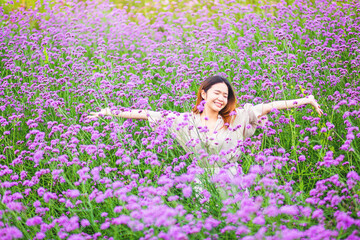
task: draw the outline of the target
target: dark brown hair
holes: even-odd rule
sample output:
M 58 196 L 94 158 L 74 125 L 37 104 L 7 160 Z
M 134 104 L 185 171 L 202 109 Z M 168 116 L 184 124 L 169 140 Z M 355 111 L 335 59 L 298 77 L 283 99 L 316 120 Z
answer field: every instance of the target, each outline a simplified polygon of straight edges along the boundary
M 228 100 L 227 104 L 219 113 L 223 118 L 225 123 L 223 127 L 227 128 L 233 120 L 231 115 L 230 117 L 230 113 L 234 111 L 238 105 L 236 97 L 233 89 L 230 83 L 227 79 L 217 75 L 208 78 L 202 82 L 198 90 L 196 104 L 192 111 L 194 112 L 192 113 L 198 114 L 202 112 L 196 107 L 204 100 L 201 95 L 202 90 L 203 90 L 207 93 L 208 90 L 214 85 L 218 83 L 224 83 L 227 85 L 228 89 Z

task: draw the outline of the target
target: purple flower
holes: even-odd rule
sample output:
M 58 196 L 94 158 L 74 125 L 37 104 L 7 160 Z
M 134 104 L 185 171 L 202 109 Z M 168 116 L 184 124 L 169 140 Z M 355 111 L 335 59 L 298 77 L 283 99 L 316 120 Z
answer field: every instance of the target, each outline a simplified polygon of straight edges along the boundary
M 90 226 L 90 222 L 86 219 L 82 219 L 81 222 L 81 226 L 83 227 Z
M 356 223 L 358 228 L 360 224 L 357 223 L 356 222 L 355 220 L 346 213 L 341 211 L 336 211 L 334 215 L 335 216 L 337 225 L 335 226 L 339 229 L 343 229 L 345 230 L 349 228 Z
M 182 190 L 184 197 L 186 197 L 187 198 L 191 196 L 192 194 L 192 190 L 191 186 L 185 186 L 187 187 L 183 188 L 183 192 Z
M 57 195 L 55 194 L 57 193 L 54 193 L 46 192 L 43 197 L 44 200 L 47 204 L 50 200 L 51 199 L 58 199 Z
M 39 196 L 43 196 L 44 192 L 45 194 L 45 189 L 42 187 L 40 187 L 37 191 L 37 192 Z
M 250 231 L 246 226 L 242 225 L 240 225 L 236 230 L 236 234 L 238 235 L 245 234 L 249 234 L 250 232 Z
M 110 227 L 110 222 L 106 222 L 104 223 L 100 226 L 101 231 L 102 230 L 104 230 Z
M 320 145 L 316 145 L 312 148 L 315 150 L 318 150 L 322 148 L 322 146 Z
M 313 212 L 312 216 L 313 220 L 315 218 L 322 219 L 323 217 L 323 210 L 321 209 L 317 209 Z
M 36 233 L 36 238 L 39 239 L 44 239 L 46 237 L 45 233 L 41 232 L 37 232 L 39 233 Z
M 64 223 L 65 231 L 70 232 L 75 230 L 79 228 L 79 221 L 78 223 L 79 219 L 78 216 L 74 216 L 69 219 L 69 220 Z
M 281 239 L 293 240 L 297 239 L 301 239 L 303 237 L 304 233 L 296 229 L 283 229 L 281 232 L 281 237 L 279 236 Z
M 280 212 L 283 214 L 293 215 L 294 216 L 299 214 L 299 210 L 297 206 L 293 205 L 285 205 L 287 206 L 283 206 L 280 208 Z
M 179 198 L 179 196 L 171 196 L 167 198 L 169 199 L 168 200 L 169 202 L 178 200 Z
M 204 228 L 205 228 L 209 231 L 215 227 L 217 227 L 221 222 L 222 221 L 217 220 L 210 216 L 210 217 L 207 218 L 204 223 Z
M 66 193 L 67 197 L 72 198 L 77 198 L 80 194 L 79 190 L 76 189 L 72 190 L 68 189 Z
M 37 208 L 41 206 L 41 202 L 38 200 L 36 200 L 33 204 L 34 207 Z
M 8 208 L 13 211 L 20 212 L 26 208 L 24 207 L 22 202 L 12 202 L 14 201 L 10 202 L 6 204 L 7 208 Z
M 255 217 L 253 220 L 253 222 L 254 224 L 263 225 L 265 224 L 265 220 L 263 216 L 262 215 Z
M 360 176 L 356 173 L 358 172 L 352 171 L 350 171 L 347 175 L 348 180 L 350 178 L 351 178 L 355 180 L 360 181 Z
M 84 234 L 73 234 L 66 240 L 84 240 L 87 239 L 83 236 L 82 235 Z M 96 234 L 94 234 L 94 238 L 96 238 L 96 235 L 95 237 Z
M 17 228 L 13 226 L 8 226 L 10 227 L 0 228 L 0 237 L 3 239 L 16 239 L 23 238 L 23 235 L 21 231 Z
M 43 158 L 44 151 L 40 150 L 39 150 L 35 152 L 33 158 L 35 163 L 38 164 L 39 164 L 40 160 L 44 159 Z
M 264 209 L 264 214 L 270 217 L 275 217 L 279 214 L 279 210 L 276 206 L 272 205 L 269 206 Z
M 120 213 L 123 209 L 123 207 L 121 206 L 116 206 L 114 209 L 115 214 L 116 213 Z
M 286 152 L 284 148 L 280 148 L 276 150 L 280 153 L 285 153 Z
M 206 103 L 205 99 L 204 101 L 203 99 L 198 106 L 197 104 L 197 110 L 198 108 L 199 112 L 203 112 L 203 111 L 205 107 L 204 107 Z

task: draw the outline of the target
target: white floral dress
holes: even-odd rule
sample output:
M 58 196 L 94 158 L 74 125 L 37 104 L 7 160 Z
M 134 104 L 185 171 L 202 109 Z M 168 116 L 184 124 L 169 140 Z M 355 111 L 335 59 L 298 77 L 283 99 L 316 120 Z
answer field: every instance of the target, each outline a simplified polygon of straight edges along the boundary
M 250 104 L 245 104 L 244 108 L 237 108 L 235 118 L 228 128 L 222 127 L 224 123 L 223 118 L 219 115 L 214 133 L 206 132 L 200 118 L 200 114 L 195 114 L 191 112 L 180 113 L 170 112 L 162 112 L 147 111 L 148 119 L 153 130 L 160 131 L 165 131 L 171 134 L 187 152 L 190 152 L 204 156 L 198 163 L 202 168 L 212 168 L 216 171 L 220 167 L 229 162 L 237 162 L 241 154 L 240 146 L 242 141 L 254 134 L 258 125 L 263 125 L 268 118 L 265 116 L 261 117 L 262 113 L 263 104 L 254 105 Z

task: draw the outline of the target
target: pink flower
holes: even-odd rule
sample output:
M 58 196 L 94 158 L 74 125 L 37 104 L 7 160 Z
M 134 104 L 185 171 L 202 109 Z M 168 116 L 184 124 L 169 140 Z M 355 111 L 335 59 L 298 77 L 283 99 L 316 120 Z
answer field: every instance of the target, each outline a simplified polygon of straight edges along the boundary
M 79 190 L 75 189 L 74 190 L 69 189 L 66 193 L 67 197 L 72 198 L 77 198 L 80 194 Z
M 44 192 L 45 194 L 45 189 L 42 187 L 40 187 L 37 191 L 37 192 L 39 196 L 43 196 Z
M 317 209 L 313 212 L 312 217 L 313 219 L 318 218 L 318 219 L 323 218 L 323 210 L 321 209 Z
M 100 226 L 101 231 L 102 230 L 104 230 L 110 227 L 110 222 L 106 222 L 104 223 Z
M 285 205 L 287 206 L 283 206 L 280 208 L 280 212 L 283 214 L 291 215 L 295 216 L 293 215 L 298 215 L 299 211 L 297 206 L 293 205 Z
M 36 217 L 30 218 L 27 220 L 26 221 L 26 225 L 31 226 L 39 225 L 43 222 L 41 217 L 38 216 L 34 216 Z
M 35 163 L 38 164 L 43 158 L 44 151 L 40 150 L 39 150 L 35 152 L 33 158 Z
M 41 206 L 41 202 L 38 200 L 36 200 L 33 204 L 33 205 L 36 209 L 37 207 Z
M 20 212 L 25 208 L 22 203 L 23 202 L 10 202 L 6 204 L 6 205 L 9 209 L 13 211 Z
M 90 222 L 86 219 L 82 219 L 81 222 L 81 226 L 84 227 L 91 225 L 90 224 Z
M 169 202 L 178 200 L 179 198 L 179 196 L 171 196 L 167 198 L 169 199 L 168 200 Z
M 210 216 L 210 217 L 205 220 L 204 227 L 205 228 L 209 231 L 213 228 L 218 226 L 221 222 L 221 221 L 215 219 Z
M 197 110 L 198 108 L 199 112 L 202 112 L 203 111 L 205 107 L 204 106 L 206 102 L 204 99 L 203 102 L 202 100 L 198 106 L 197 104 Z
M 253 222 L 254 224 L 263 225 L 265 224 L 265 220 L 263 216 L 260 215 L 260 216 L 255 217 L 253 220 Z
M 115 214 L 116 213 L 119 213 L 123 210 L 123 206 L 116 206 L 114 209 Z
M 189 197 L 192 195 L 192 190 L 191 186 L 185 186 L 187 187 L 183 188 L 183 193 L 184 197 L 188 198 Z
M 0 235 L 1 239 L 15 239 L 22 238 L 23 236 L 22 232 L 18 229 L 16 227 L 10 226 L 11 227 L 7 227 L 0 229 Z
M 64 222 L 65 231 L 70 232 L 75 230 L 79 228 L 79 222 L 78 224 L 79 219 L 78 216 L 75 216 L 71 217 L 65 224 Z
M 36 238 L 39 239 L 44 239 L 46 237 L 45 233 L 41 232 L 39 232 L 36 234 Z

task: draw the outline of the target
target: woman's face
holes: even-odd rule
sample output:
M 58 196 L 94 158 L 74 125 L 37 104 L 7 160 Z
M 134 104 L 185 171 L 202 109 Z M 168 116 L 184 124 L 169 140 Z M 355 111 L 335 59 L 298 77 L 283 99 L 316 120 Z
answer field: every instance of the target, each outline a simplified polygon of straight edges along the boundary
M 227 105 L 228 101 L 228 88 L 226 84 L 224 83 L 216 83 L 218 84 L 214 84 L 206 93 L 203 89 L 201 94 L 202 98 L 206 101 L 205 108 L 206 109 L 212 111 L 218 112 L 220 111 Z

